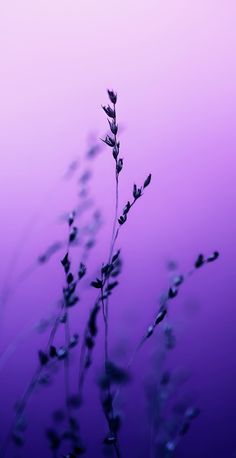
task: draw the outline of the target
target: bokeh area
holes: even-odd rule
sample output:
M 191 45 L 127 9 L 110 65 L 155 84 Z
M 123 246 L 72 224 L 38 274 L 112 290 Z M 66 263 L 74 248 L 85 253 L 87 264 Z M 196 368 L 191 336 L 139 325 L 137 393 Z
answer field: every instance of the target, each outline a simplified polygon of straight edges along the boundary
M 0 445 L 4 444 L 14 417 L 14 407 L 22 396 L 38 364 L 38 351 L 45 346 L 64 282 L 61 263 L 68 231 L 64 216 L 79 205 L 78 226 L 86 240 L 92 237 L 92 222 L 97 224 L 96 240 L 86 259 L 87 273 L 82 285 L 79 304 L 71 312 L 71 327 L 82 339 L 72 353 L 71 387 L 77 388 L 80 349 L 85 325 L 98 292 L 89 287 L 108 255 L 115 204 L 114 160 L 110 148 L 101 142 L 108 129 L 106 115 L 100 106 L 108 103 L 107 88 L 117 91 L 117 118 L 119 126 L 120 152 L 124 165 L 120 177 L 119 213 L 131 197 L 134 183 L 141 185 L 150 172 L 152 181 L 122 229 L 117 244 L 122 256 L 122 272 L 110 303 L 110 349 L 112 356 L 122 367 L 126 367 L 138 343 L 157 312 L 161 295 L 168 287 L 173 268 L 178 273 L 190 272 L 199 254 L 209 255 L 216 250 L 220 252 L 219 260 L 200 269 L 188 279 L 171 305 L 167 319 L 138 353 L 132 365 L 130 382 L 122 388 L 117 404 L 122 418 L 120 434 L 121 456 L 127 458 L 162 458 L 152 448 L 155 432 L 149 416 L 155 409 L 151 395 L 153 382 L 157 392 L 163 370 L 168 371 L 175 382 L 171 392 L 161 391 L 167 419 L 171 416 L 168 397 L 172 397 L 177 415 L 182 405 L 195 406 L 201 411 L 170 456 L 178 458 L 233 458 L 236 454 L 236 400 L 235 329 L 236 317 L 235 246 L 236 146 L 235 126 L 236 112 L 236 33 L 235 28 L 236 4 L 234 0 L 147 0 L 126 0 L 115 2 L 104 0 L 9 0 L 0 4 L 0 164 L 0 240 L 1 246 L 0 269 Z M 49 383 L 36 389 L 26 409 L 27 428 L 23 448 L 11 443 L 4 457 L 13 458 L 64 456 L 66 449 L 56 456 L 50 451 L 45 431 L 52 426 L 52 413 L 64 404 L 64 374 L 60 366 Z M 84 403 L 79 412 L 80 432 L 86 447 L 85 457 L 103 457 L 103 441 L 107 428 L 101 406 L 98 381 L 103 363 L 104 323 L 100 314 L 98 321 L 98 337 L 91 368 L 86 377 Z M 55 252 L 47 263 L 39 263 L 37 258 L 53 245 Z M 173 348 L 164 349 L 163 338 L 170 329 L 174 336 Z M 81 245 L 72 248 L 74 266 L 79 264 L 83 250 Z M 64 337 L 60 330 L 58 346 Z

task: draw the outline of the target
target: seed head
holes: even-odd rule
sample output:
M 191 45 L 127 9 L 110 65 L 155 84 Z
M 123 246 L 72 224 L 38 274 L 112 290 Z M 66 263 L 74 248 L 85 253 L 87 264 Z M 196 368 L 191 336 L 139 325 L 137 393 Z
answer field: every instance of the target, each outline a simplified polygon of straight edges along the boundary
M 109 146 L 112 147 L 116 146 L 115 145 L 115 140 L 108 135 L 107 135 L 105 139 L 106 140 L 101 140 Z
M 120 173 L 123 167 L 123 160 L 121 157 L 117 162 L 116 166 L 116 170 L 118 174 Z

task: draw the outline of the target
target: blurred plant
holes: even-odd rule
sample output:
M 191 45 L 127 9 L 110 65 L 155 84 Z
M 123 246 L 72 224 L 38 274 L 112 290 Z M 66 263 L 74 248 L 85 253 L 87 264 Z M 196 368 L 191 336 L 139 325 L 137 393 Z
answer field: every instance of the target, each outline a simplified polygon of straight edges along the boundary
M 201 254 L 199 255 L 194 263 L 194 267 L 185 275 L 181 274 L 173 277 L 172 282 L 166 293 L 163 294 L 160 300 L 159 307 L 158 311 L 153 321 L 148 327 L 146 332 L 138 344 L 130 361 L 129 366 L 132 364 L 135 357 L 137 353 L 140 349 L 153 334 L 156 329 L 159 325 L 167 316 L 170 302 L 177 297 L 180 288 L 183 283 L 196 272 L 200 268 L 207 264 L 211 263 L 218 259 L 219 253 L 216 251 L 207 257 Z
M 176 346 L 176 336 L 173 327 L 170 322 L 160 323 L 160 332 L 154 336 L 154 353 L 152 360 L 151 371 L 146 382 L 146 395 L 148 407 L 149 427 L 150 432 L 149 453 L 150 458 L 171 458 L 175 456 L 176 449 L 181 439 L 187 432 L 192 422 L 200 413 L 199 409 L 193 405 L 192 401 L 182 394 L 179 395 L 179 390 L 188 377 L 182 370 L 180 374 L 178 371 L 168 369 L 166 366 L 169 352 L 174 350 Z M 171 274 L 170 281 L 170 286 L 177 281 L 175 279 L 183 277 L 177 272 L 177 263 L 172 263 L 167 266 Z M 164 300 L 162 294 L 160 301 Z
M 97 234 L 101 228 L 103 223 L 101 213 L 99 209 L 94 209 L 94 200 L 88 195 L 90 194 L 89 183 L 92 177 L 92 170 L 85 165 L 85 167 L 81 166 L 82 170 L 80 175 L 77 179 L 78 195 L 77 197 L 78 203 L 73 211 L 75 219 L 80 218 L 80 226 L 79 237 L 74 237 L 73 245 L 81 247 L 82 251 L 81 261 L 85 262 L 88 259 L 91 249 L 95 246 Z M 20 257 L 24 249 L 24 244 L 23 240 L 28 240 L 37 222 L 37 218 L 35 218 L 34 223 L 30 223 L 26 228 L 21 238 L 14 251 L 9 264 L 7 268 L 5 281 L 4 281 L 0 295 L 0 327 L 1 329 L 3 318 L 2 313 L 8 301 L 24 281 L 28 280 L 32 273 L 36 272 L 38 268 L 42 267 L 51 261 L 54 256 L 62 251 L 67 244 L 67 240 L 56 241 L 50 244 L 47 249 L 43 252 L 22 272 L 12 281 L 12 277 L 17 265 L 17 261 Z M 31 328 L 19 333 L 14 339 L 0 355 L 0 371 L 8 360 L 10 356 L 14 354 L 19 344 L 29 337 L 32 331 L 38 327 L 36 322 Z M 72 180 L 80 166 L 80 161 L 77 159 L 71 163 L 62 178 L 62 182 L 66 180 Z M 85 152 L 85 159 L 90 161 L 96 157 L 95 153 L 91 157 L 88 153 L 92 149 L 97 152 L 102 150 L 101 146 L 93 141 Z M 63 222 L 68 221 L 69 216 L 69 212 L 66 212 L 57 219 Z M 82 217 L 92 208 L 92 213 L 89 220 L 83 222 Z M 58 301 L 54 305 L 51 313 L 53 317 L 58 306 Z M 42 213 L 38 212 L 38 218 Z M 41 319 L 45 322 L 45 317 Z
M 80 168 L 80 160 L 76 157 L 68 166 L 65 172 L 55 186 L 49 190 L 36 213 L 32 216 L 24 229 L 14 250 L 10 259 L 9 263 L 6 267 L 5 279 L 1 288 L 0 295 L 0 326 L 2 325 L 4 308 L 11 297 L 17 291 L 21 284 L 27 280 L 41 266 L 49 262 L 54 255 L 59 251 L 63 249 L 66 243 L 64 240 L 54 242 L 28 266 L 14 278 L 14 274 L 21 256 L 39 220 L 42 219 L 42 214 L 45 207 L 45 201 L 49 201 L 55 194 L 58 190 L 58 186 L 65 182 L 70 182 Z M 86 165 L 87 161 L 94 160 L 103 148 L 97 141 L 93 141 L 88 147 L 84 155 L 85 167 L 82 171 L 77 183 L 78 189 L 78 196 L 79 200 L 75 209 L 76 217 L 80 216 L 93 206 L 93 201 L 89 196 L 89 190 L 88 185 L 92 175 L 91 167 Z M 66 213 L 59 218 L 59 221 L 65 221 L 69 215 Z M 81 231 L 81 238 L 84 232 Z M 99 214 L 95 211 L 94 215 Z M 86 228 L 85 226 L 84 233 Z

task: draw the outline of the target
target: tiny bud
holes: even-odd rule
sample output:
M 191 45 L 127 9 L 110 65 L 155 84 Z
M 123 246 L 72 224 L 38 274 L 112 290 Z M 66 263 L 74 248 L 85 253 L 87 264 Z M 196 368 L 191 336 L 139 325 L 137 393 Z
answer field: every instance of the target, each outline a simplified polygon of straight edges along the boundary
M 60 318 L 60 322 L 64 324 L 67 322 L 67 313 L 64 313 Z
M 94 288 L 101 289 L 103 285 L 103 284 L 102 280 L 101 280 L 97 278 L 96 281 L 92 281 L 91 283 L 91 287 L 92 285 Z
M 145 181 L 143 186 L 144 188 L 148 186 L 150 184 L 152 175 L 150 174 L 149 174 Z
M 123 167 L 123 159 L 120 158 L 117 162 L 116 166 L 116 170 L 118 174 L 120 173 Z
M 212 253 L 213 254 L 209 256 L 206 260 L 208 262 L 212 262 L 216 260 L 219 256 L 219 252 L 216 251 Z
M 75 211 L 71 212 L 68 218 L 68 223 L 70 227 L 72 224 L 73 224 L 75 216 L 75 212 L 73 212 Z
M 203 255 L 201 254 L 200 254 L 197 259 L 195 263 L 195 268 L 199 268 L 204 264 L 205 260 Z
M 73 227 L 73 228 L 69 236 L 69 242 L 71 243 L 75 241 L 76 239 L 78 230 L 77 227 Z
M 86 273 L 86 267 L 81 261 L 78 274 L 80 280 L 81 279 L 82 279 Z
M 161 322 L 162 322 L 165 317 L 167 313 L 167 309 L 165 307 L 161 307 L 157 316 L 156 317 L 155 322 L 155 326 L 159 324 Z
M 108 90 L 108 92 L 107 90 L 110 101 L 114 104 L 116 104 L 117 100 L 117 94 L 112 90 Z
M 70 265 L 69 256 L 67 252 L 66 254 L 62 260 L 61 261 L 62 266 L 63 266 L 66 273 L 68 273 L 70 268 Z
M 148 338 L 153 334 L 154 328 L 152 325 L 150 325 L 147 330 L 146 338 Z
M 67 350 L 66 348 L 61 346 L 61 348 L 60 346 L 57 350 L 57 355 L 58 359 L 60 359 L 61 360 L 66 358 L 67 356 Z
M 123 210 L 123 214 L 127 214 L 129 211 L 131 207 L 131 205 L 129 201 L 128 201 Z
M 178 289 L 174 287 L 173 287 L 169 288 L 168 296 L 170 300 L 171 299 L 172 299 L 176 297 L 178 293 Z
M 112 120 L 112 123 L 108 118 L 108 120 L 110 127 L 111 132 L 115 135 L 117 135 L 118 129 L 118 125 L 116 124 L 114 120 Z
M 104 141 L 103 139 L 101 140 L 109 146 L 112 147 L 116 146 L 115 145 L 115 140 L 108 135 L 107 135 Z
M 115 112 L 108 104 L 107 108 L 106 106 L 102 106 L 103 109 L 107 115 L 109 117 L 114 119 L 115 117 Z
M 120 250 L 119 250 L 113 255 L 112 259 L 112 263 L 115 263 L 113 262 L 117 261 L 117 259 L 118 259 L 120 254 Z
M 120 143 L 118 141 L 113 148 L 113 156 L 115 160 L 116 160 L 119 154 Z
M 134 184 L 133 189 L 133 196 L 135 200 L 139 198 L 142 194 L 142 189 L 137 187 L 137 186 L 138 185 Z
M 118 220 L 119 224 L 122 225 L 126 222 L 127 218 L 126 214 L 122 215 L 121 215 Z
M 72 348 L 76 346 L 79 340 L 79 336 L 78 334 L 74 334 L 71 338 L 69 343 L 69 347 Z

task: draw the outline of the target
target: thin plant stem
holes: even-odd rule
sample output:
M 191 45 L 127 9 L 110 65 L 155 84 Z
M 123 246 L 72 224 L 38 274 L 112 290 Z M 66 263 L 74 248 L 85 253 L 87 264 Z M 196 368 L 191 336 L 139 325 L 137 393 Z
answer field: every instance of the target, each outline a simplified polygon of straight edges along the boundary
M 65 401 L 67 416 L 68 426 L 70 430 L 70 407 L 69 403 L 70 387 L 70 383 L 69 362 L 69 352 L 68 352 L 64 361 L 64 367 L 65 387 Z M 69 315 L 67 313 L 67 317 L 64 329 L 65 329 L 65 347 L 67 348 L 69 347 L 70 337 L 70 336 Z
M 104 359 L 105 373 L 107 373 L 109 358 L 109 296 L 104 300 L 104 287 L 108 284 L 109 286 L 109 275 L 106 279 L 102 278 L 101 296 L 102 308 L 104 324 Z M 107 265 L 110 265 L 113 256 L 115 244 L 119 232 L 119 228 L 117 229 L 118 212 L 119 196 L 119 172 L 117 166 L 117 161 L 118 153 L 115 157 L 113 154 L 115 161 L 115 206 L 114 219 L 112 227 L 112 234 L 109 252 L 108 261 Z M 117 128 L 116 119 L 116 100 L 113 104 L 113 125 Z M 115 149 L 116 147 L 119 152 L 119 146 L 117 140 L 117 134 L 115 130 L 113 133 L 113 144 Z M 120 457 L 120 453 L 118 444 L 116 436 L 116 441 L 113 445 L 114 450 L 117 457 L 118 458 Z M 111 422 L 109 416 L 105 414 L 110 431 L 111 435 L 113 432 L 111 426 Z M 108 381 L 107 392 L 109 397 L 111 397 L 111 388 L 109 380 L 109 376 Z M 111 413 L 112 421 L 114 418 L 114 413 L 113 406 L 111 406 Z
M 118 215 L 119 195 L 119 174 L 117 170 L 117 156 L 115 159 L 115 209 L 113 225 L 112 230 L 112 235 L 108 260 L 108 264 L 110 264 L 114 251 L 115 244 L 118 234 L 118 230 L 116 230 L 117 226 Z M 108 308 L 109 302 L 109 298 L 108 296 L 105 302 L 105 307 L 103 306 L 104 313 L 105 335 L 105 358 L 108 362 L 108 356 L 109 350 L 108 346 L 109 344 L 108 340 L 109 326 L 109 306 Z M 114 123 L 116 126 L 116 108 L 115 103 L 113 103 L 114 119 Z M 114 137 L 115 147 L 117 147 L 117 135 L 115 132 Z M 109 277 L 108 282 L 109 284 Z M 102 295 L 103 297 L 103 290 Z

